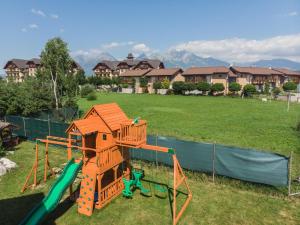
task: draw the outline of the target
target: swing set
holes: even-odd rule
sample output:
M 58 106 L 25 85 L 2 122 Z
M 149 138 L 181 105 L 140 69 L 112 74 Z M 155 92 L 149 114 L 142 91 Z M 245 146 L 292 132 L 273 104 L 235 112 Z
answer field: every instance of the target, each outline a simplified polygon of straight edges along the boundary
M 54 174 L 50 168 L 48 152 L 49 152 L 49 144 L 60 145 L 67 148 L 67 159 L 81 167 L 82 173 L 82 178 L 79 189 L 73 192 L 72 187 L 73 182 L 79 170 L 65 171 L 73 174 L 65 185 L 69 185 L 70 196 L 79 196 L 76 201 L 78 205 L 78 213 L 91 216 L 94 209 L 101 209 L 115 198 L 121 194 L 127 198 L 133 198 L 133 189 L 139 189 L 141 193 L 146 196 L 151 196 L 151 186 L 148 190 L 143 184 L 145 173 L 143 169 L 132 168 L 130 160 L 130 149 L 137 151 L 141 149 L 154 152 L 156 157 L 156 176 L 158 172 L 157 152 L 168 154 L 173 163 L 173 178 L 172 187 L 166 187 L 156 182 L 154 186 L 156 193 L 155 195 L 165 197 L 164 194 L 172 193 L 172 217 L 173 225 L 176 225 L 192 198 L 192 194 L 183 171 L 177 158 L 175 150 L 170 148 L 151 145 L 147 144 L 147 122 L 139 118 L 133 119 L 129 119 L 119 106 L 115 103 L 94 105 L 82 119 L 73 121 L 66 131 L 67 138 L 49 136 L 45 139 L 39 139 L 36 144 L 35 159 L 32 169 L 26 179 L 22 192 L 29 187 L 30 176 L 34 177 L 33 187 L 37 185 L 37 171 L 39 160 L 39 143 L 44 143 L 46 147 L 44 159 L 44 181 L 46 182 L 49 169 Z M 176 201 L 180 187 L 185 187 L 187 196 L 181 208 L 179 209 Z M 82 152 L 82 157 L 75 160 L 72 157 L 72 149 L 76 149 Z M 62 193 L 67 189 L 62 189 Z

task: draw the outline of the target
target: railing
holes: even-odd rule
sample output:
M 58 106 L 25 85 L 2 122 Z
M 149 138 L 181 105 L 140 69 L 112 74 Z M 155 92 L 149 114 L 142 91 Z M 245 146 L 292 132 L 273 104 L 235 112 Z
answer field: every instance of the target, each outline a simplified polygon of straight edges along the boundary
M 122 175 L 121 177 L 117 179 L 117 180 L 110 184 L 101 191 L 99 198 L 100 202 L 97 203 L 101 206 L 99 207 L 101 207 L 105 205 L 106 203 L 110 202 L 111 199 L 115 197 L 119 194 L 120 194 L 124 187 L 124 185 L 122 179 Z
M 117 146 L 113 146 L 108 148 L 107 148 L 103 151 L 97 153 L 97 165 L 99 169 L 100 167 L 100 172 L 102 173 L 107 170 L 123 161 L 122 160 L 122 158 L 118 157 L 115 151 L 118 151 L 118 147 Z
M 117 143 L 125 145 L 134 146 L 138 146 L 138 145 L 146 143 L 146 121 L 139 121 L 139 123 L 137 124 L 133 124 L 129 123 L 125 124 L 121 124 L 121 128 L 119 132 L 118 133 L 117 139 Z

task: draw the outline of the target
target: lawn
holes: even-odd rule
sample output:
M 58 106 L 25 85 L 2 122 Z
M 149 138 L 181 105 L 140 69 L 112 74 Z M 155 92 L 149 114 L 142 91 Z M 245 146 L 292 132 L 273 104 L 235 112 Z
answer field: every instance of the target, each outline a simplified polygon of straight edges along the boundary
M 296 131 L 296 126 L 300 119 L 300 104 L 292 104 L 288 113 L 286 102 L 277 101 L 265 102 L 255 99 L 245 99 L 225 97 L 175 96 L 164 96 L 144 94 L 136 95 L 132 94 L 98 93 L 98 98 L 94 101 L 88 101 L 83 98 L 79 99 L 78 103 L 81 110 L 86 111 L 91 108 L 92 105 L 97 104 L 114 102 L 118 103 L 128 116 L 132 118 L 140 116 L 148 121 L 147 133 L 176 137 L 180 139 L 190 140 L 204 142 L 214 142 L 227 145 L 254 148 L 289 155 L 291 151 L 295 151 L 296 155 L 300 154 L 300 132 Z
M 187 210 L 184 214 L 179 224 L 277 224 L 300 224 L 300 198 L 288 198 L 283 194 L 270 187 L 250 184 L 238 181 L 228 180 L 224 178 L 217 178 L 216 183 L 212 183 L 210 177 L 204 174 L 198 174 L 188 173 L 189 182 L 193 195 L 193 199 Z M 136 191 L 132 200 L 125 199 L 121 196 L 117 198 L 110 204 L 101 210 L 95 210 L 91 217 L 86 217 L 77 213 L 77 205 L 65 200 L 58 206 L 56 210 L 47 217 L 45 224 L 126 224 L 171 224 L 171 214 L 168 198 L 146 197 L 140 195 L 138 191 Z M 34 158 L 33 143 L 29 142 L 23 142 L 9 158 L 17 163 L 19 167 L 1 178 L 0 183 L 0 220 L 1 224 L 17 224 L 33 206 L 40 201 L 47 192 L 54 179 L 53 179 L 33 190 L 28 190 L 22 195 L 20 191 L 26 176 L 30 169 Z M 66 152 L 62 149 L 51 148 L 50 153 L 50 162 L 55 165 L 62 167 L 61 165 L 66 159 Z M 146 174 L 146 179 L 154 179 L 166 183 L 167 169 L 160 168 L 161 175 L 155 176 L 154 168 L 150 166 L 145 166 Z
M 98 93 L 98 99 L 94 101 L 88 101 L 82 98 L 78 100 L 79 106 L 85 112 L 94 104 L 117 102 L 130 118 L 139 116 L 148 120 L 148 133 L 176 137 L 182 139 L 204 142 L 216 142 L 222 144 L 253 148 L 280 153 L 288 155 L 291 151 L 295 151 L 294 174 L 299 176 L 299 166 L 300 152 L 299 145 L 300 140 L 296 126 L 300 118 L 300 105 L 292 104 L 289 112 L 286 111 L 286 103 L 277 101 L 263 102 L 253 99 L 241 99 L 225 97 L 199 97 L 143 95 L 109 94 Z M 217 177 L 215 183 L 211 182 L 211 177 L 205 174 L 188 172 L 187 176 L 193 195 L 192 201 L 179 223 L 180 224 L 300 224 L 300 197 L 287 198 L 285 189 L 279 189 L 263 185 L 249 183 L 222 177 Z M 120 196 L 102 210 L 95 210 L 91 218 L 77 214 L 77 205 L 64 198 L 56 210 L 46 218 L 47 224 L 171 224 L 171 214 L 169 198 L 147 197 L 141 196 L 137 190 L 131 201 Z M 45 195 L 54 181 L 54 178 L 32 190 L 27 190 L 23 195 L 19 192 L 32 165 L 34 157 L 33 142 L 23 142 L 9 158 L 17 163 L 19 167 L 6 175 L 0 178 L 0 224 L 17 224 Z M 144 168 L 146 172 L 146 179 L 168 183 L 167 179 L 167 168 L 160 168 L 158 174 L 154 173 L 155 168 L 147 164 Z M 50 162 L 55 166 L 63 167 L 62 164 L 66 162 L 66 152 L 62 149 L 50 148 Z M 150 183 L 144 182 L 147 187 L 151 187 Z M 40 177 L 42 177 L 42 170 L 40 170 Z M 184 196 L 180 196 L 182 201 Z

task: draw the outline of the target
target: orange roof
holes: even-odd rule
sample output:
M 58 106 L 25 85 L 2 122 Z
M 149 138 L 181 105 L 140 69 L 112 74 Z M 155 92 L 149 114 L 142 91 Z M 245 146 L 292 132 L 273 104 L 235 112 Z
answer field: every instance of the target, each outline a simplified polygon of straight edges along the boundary
M 129 120 L 125 113 L 122 110 L 116 103 L 111 103 L 107 104 L 102 104 L 93 106 L 93 107 L 86 115 L 85 117 L 87 117 L 89 113 L 92 109 L 94 109 L 101 118 L 110 129 L 112 131 L 116 131 L 114 130 L 120 129 L 120 124 L 125 122 Z
M 67 130 L 67 132 L 68 132 L 74 124 L 75 126 L 79 131 L 82 135 L 83 135 L 91 133 L 98 131 L 109 133 L 111 132 L 99 117 L 90 117 L 86 119 L 76 120 L 72 122 L 72 123 Z
M 278 71 L 274 70 L 270 68 L 262 67 L 238 67 L 234 66 L 230 68 L 234 71 L 232 72 L 243 73 L 257 75 L 282 75 L 282 73 Z

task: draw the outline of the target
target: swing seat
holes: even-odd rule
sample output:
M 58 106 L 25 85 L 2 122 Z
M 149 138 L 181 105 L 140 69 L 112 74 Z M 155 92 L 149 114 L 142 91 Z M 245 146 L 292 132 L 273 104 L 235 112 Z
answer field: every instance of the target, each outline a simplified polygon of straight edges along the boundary
M 150 190 L 145 188 L 142 186 L 139 188 L 142 194 L 147 195 L 150 193 Z
M 124 190 L 122 190 L 122 193 L 124 197 L 132 197 L 133 195 L 132 191 L 131 190 L 131 186 L 132 186 L 134 181 L 132 180 L 128 180 L 125 178 L 121 179 L 123 180 L 124 186 Z
M 157 184 L 155 184 L 155 189 L 160 192 L 165 193 L 167 192 L 167 188 L 161 185 Z

